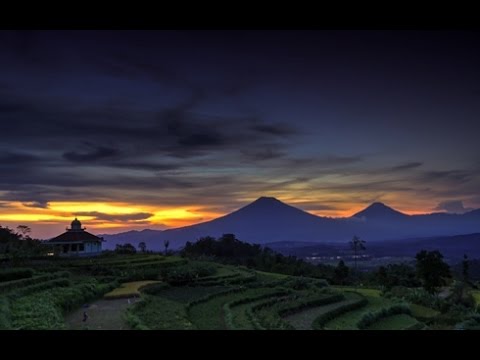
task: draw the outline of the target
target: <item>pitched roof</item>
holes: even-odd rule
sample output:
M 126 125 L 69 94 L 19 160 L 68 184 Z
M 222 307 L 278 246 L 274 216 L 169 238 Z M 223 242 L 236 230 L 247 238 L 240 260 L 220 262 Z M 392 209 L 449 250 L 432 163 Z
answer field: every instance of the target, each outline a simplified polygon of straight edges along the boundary
M 85 231 L 68 231 L 48 241 L 49 242 L 53 243 L 54 242 L 80 242 L 95 241 L 99 241 L 97 242 L 103 241 L 103 239 Z

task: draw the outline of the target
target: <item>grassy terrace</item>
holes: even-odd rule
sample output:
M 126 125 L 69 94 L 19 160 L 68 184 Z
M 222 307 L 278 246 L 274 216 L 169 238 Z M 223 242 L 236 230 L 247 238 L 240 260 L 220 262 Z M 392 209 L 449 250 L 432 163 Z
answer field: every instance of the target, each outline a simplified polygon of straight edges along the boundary
M 478 309 L 480 306 L 480 290 L 475 290 L 473 291 L 472 292 L 472 293 L 475 299 L 477 306 Z
M 224 317 L 224 311 L 223 306 L 227 303 L 239 299 L 240 296 L 257 296 L 272 290 L 270 289 L 243 289 L 242 291 L 216 296 L 207 301 L 191 306 L 188 313 L 190 319 L 197 329 L 207 330 L 220 329 L 227 329 Z
M 285 317 L 284 320 L 291 324 L 295 329 L 300 330 L 313 330 L 313 321 L 318 317 L 336 310 L 350 304 L 356 302 L 361 299 L 360 295 L 353 293 L 345 292 L 345 299 L 337 302 L 316 307 L 311 308 Z
M 436 317 L 436 316 L 440 315 L 440 311 L 435 310 L 421 305 L 415 304 L 410 304 L 410 308 L 412 312 L 412 316 L 419 319 L 431 319 Z
M 161 283 L 158 281 L 138 281 L 136 282 L 130 282 L 121 284 L 121 286 L 104 295 L 104 299 L 115 299 L 132 297 L 136 296 L 140 296 L 140 290 L 145 287 L 152 284 Z
M 414 328 L 419 324 L 417 320 L 406 314 L 398 314 L 381 319 L 375 322 L 375 323 L 366 329 L 370 330 L 404 330 Z

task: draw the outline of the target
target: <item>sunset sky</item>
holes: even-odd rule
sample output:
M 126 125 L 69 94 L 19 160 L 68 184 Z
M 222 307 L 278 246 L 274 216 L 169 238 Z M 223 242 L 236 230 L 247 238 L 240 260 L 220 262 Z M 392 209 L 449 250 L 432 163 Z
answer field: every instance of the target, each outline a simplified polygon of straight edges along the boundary
M 34 237 L 47 238 L 60 234 L 76 215 L 93 233 L 113 233 L 134 229 L 160 229 L 188 225 L 222 216 L 262 196 L 270 196 L 321 216 L 349 216 L 377 200 L 408 214 L 444 211 L 461 213 L 480 206 L 480 32 L 411 31 L 202 31 L 0 31 L 0 225 L 14 228 L 20 224 L 30 225 Z

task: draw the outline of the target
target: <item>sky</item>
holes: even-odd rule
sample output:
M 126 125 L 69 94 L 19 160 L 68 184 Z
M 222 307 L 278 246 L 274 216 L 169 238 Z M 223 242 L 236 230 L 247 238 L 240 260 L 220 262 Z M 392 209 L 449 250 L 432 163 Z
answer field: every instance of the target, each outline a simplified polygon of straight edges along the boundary
M 47 238 L 60 234 L 76 215 L 93 233 L 114 233 L 128 230 L 173 228 L 209 220 L 237 209 L 262 196 L 270 196 L 317 215 L 335 217 L 349 216 L 377 200 L 408 214 L 442 211 L 460 213 L 480 207 L 480 32 L 468 31 L 324 31 L 248 31 L 244 30 L 134 31 L 50 31 L 0 31 L 0 225 L 14 228 L 21 223 L 30 226 L 34 237 Z

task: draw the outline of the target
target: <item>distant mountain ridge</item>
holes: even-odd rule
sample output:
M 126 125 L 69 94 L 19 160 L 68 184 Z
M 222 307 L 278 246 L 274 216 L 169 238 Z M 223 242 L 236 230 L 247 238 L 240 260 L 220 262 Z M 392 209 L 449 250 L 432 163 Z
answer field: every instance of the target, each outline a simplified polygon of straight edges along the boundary
M 170 248 L 177 249 L 181 247 L 188 241 L 192 242 L 203 236 L 211 236 L 218 237 L 225 233 L 234 233 L 240 240 L 260 244 L 276 242 L 301 242 L 324 243 L 344 242 L 350 240 L 353 235 L 358 235 L 368 241 L 392 240 L 409 238 L 449 236 L 480 232 L 480 209 L 463 214 L 456 214 L 438 213 L 419 215 L 407 215 L 389 207 L 382 203 L 374 203 L 350 217 L 344 218 L 330 218 L 313 215 L 300 209 L 284 203 L 273 197 L 261 197 L 253 202 L 231 213 L 209 221 L 175 229 L 132 231 L 110 235 L 102 235 L 107 242 L 107 248 L 114 248 L 116 243 L 124 243 L 129 242 L 135 245 L 142 241 L 147 242 L 147 248 L 158 250 L 162 249 L 164 240 L 170 240 Z

